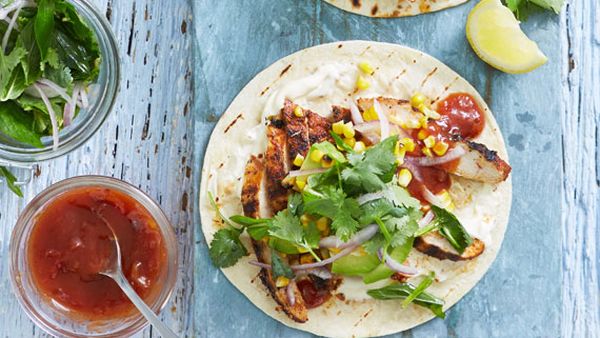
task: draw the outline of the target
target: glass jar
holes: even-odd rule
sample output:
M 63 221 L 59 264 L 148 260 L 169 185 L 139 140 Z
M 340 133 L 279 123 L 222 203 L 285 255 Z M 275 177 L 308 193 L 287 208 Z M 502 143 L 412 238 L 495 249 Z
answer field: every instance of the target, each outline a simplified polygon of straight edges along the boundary
M 80 176 L 65 180 L 53 185 L 34 198 L 27 206 L 19 218 L 12 234 L 9 250 L 10 254 L 10 273 L 13 290 L 26 313 L 36 324 L 49 334 L 59 337 L 125 337 L 133 335 L 147 325 L 147 321 L 136 309 L 129 315 L 121 318 L 93 321 L 76 319 L 73 315 L 68 316 L 68 310 L 52 302 L 37 289 L 28 262 L 28 241 L 36 222 L 37 216 L 43 212 L 45 207 L 60 195 L 74 189 L 90 187 L 100 187 L 118 191 L 129 196 L 145 207 L 148 212 L 154 219 L 160 230 L 165 243 L 167 258 L 165 266 L 155 284 L 160 287 L 145 301 L 157 313 L 162 310 L 168 301 L 176 283 L 178 267 L 178 260 L 177 239 L 169 222 L 157 203 L 137 188 L 127 183 L 113 178 L 100 176 Z
M 97 81 L 89 86 L 89 107 L 81 110 L 71 125 L 60 131 L 59 136 L 59 149 L 53 149 L 51 136 L 42 138 L 43 148 L 36 148 L 5 138 L 0 138 L 0 165 L 11 166 L 21 168 L 29 168 L 39 162 L 49 160 L 71 152 L 86 142 L 100 127 L 107 117 L 114 104 L 119 86 L 120 72 L 120 66 L 117 46 L 110 25 L 101 12 L 87 0 L 70 0 L 81 16 L 97 36 L 101 55 L 101 61 L 99 75 Z

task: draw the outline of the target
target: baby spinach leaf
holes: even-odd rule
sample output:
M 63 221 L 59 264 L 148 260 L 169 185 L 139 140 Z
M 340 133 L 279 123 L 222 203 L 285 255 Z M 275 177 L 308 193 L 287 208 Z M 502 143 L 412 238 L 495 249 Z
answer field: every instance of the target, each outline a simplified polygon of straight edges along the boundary
M 22 198 L 23 196 L 22 190 L 15 184 L 16 180 L 16 177 L 6 168 L 2 166 L 0 166 L 0 177 L 4 177 L 6 183 L 10 190 L 12 191 L 18 196 Z
M 367 291 L 367 294 L 373 298 L 381 300 L 406 299 L 418 291 L 416 287 L 409 283 L 394 283 L 379 289 L 374 289 Z M 428 308 L 438 317 L 445 318 L 443 310 L 444 301 L 438 298 L 433 295 L 421 290 L 418 295 L 414 296 L 413 303 Z
M 33 130 L 33 119 L 32 115 L 25 112 L 17 105 L 11 101 L 0 102 L 0 133 L 12 138 L 17 141 L 39 148 L 43 147 L 41 140 L 41 135 Z
M 48 50 L 52 41 L 52 37 L 54 33 L 55 19 L 54 20 L 55 4 L 55 0 L 38 0 L 37 3 L 37 14 L 36 14 L 34 27 L 36 42 L 39 49 L 42 60 L 45 60 L 48 54 Z

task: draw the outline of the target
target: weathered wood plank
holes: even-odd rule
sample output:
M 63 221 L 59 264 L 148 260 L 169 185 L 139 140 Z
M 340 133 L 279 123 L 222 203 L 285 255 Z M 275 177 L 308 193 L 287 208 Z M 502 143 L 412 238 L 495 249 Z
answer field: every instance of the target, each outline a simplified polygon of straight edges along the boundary
M 562 16 L 562 26 L 563 34 L 561 43 L 563 47 L 562 59 L 565 60 L 562 71 L 563 94 L 562 115 L 563 137 L 563 178 L 562 203 L 563 207 L 562 220 L 562 249 L 563 253 L 562 262 L 563 267 L 562 280 L 563 297 L 561 333 L 563 337 L 596 337 L 600 331 L 600 235 L 598 231 L 600 212 L 600 176 L 599 137 L 598 128 L 600 124 L 600 6 L 597 1 L 574 1 L 568 4 Z
M 41 175 L 25 188 L 26 199 L 19 200 L 5 189 L 0 189 L 0 258 L 0 293 L 5 296 L 0 307 L 0 337 L 24 337 L 43 336 L 21 309 L 11 291 L 8 274 L 8 246 L 11 230 L 20 211 L 28 200 L 51 184 L 68 177 L 86 174 L 99 174 L 117 177 L 138 186 L 159 202 L 176 230 L 180 249 L 180 262 L 179 277 L 175 292 L 162 317 L 173 329 L 185 336 L 191 336 L 192 320 L 192 307 L 193 245 L 191 214 L 196 184 L 191 177 L 193 133 L 190 110 L 192 98 L 191 55 L 191 36 L 186 28 L 191 26 L 191 4 L 185 0 L 158 2 L 150 0 L 120 1 L 97 0 L 93 1 L 110 20 L 117 38 L 122 66 L 121 89 L 114 110 L 98 134 L 78 150 L 63 158 L 41 165 Z M 152 337 L 152 329 L 147 329 L 139 336 Z

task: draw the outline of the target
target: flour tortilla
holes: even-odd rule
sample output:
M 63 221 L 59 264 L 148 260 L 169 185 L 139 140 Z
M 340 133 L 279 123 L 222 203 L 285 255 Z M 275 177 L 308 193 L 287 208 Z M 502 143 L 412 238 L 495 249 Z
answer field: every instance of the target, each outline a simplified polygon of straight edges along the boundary
M 365 16 L 373 17 L 388 18 L 411 16 L 437 11 L 456 6 L 469 0 L 323 0 L 339 8 L 349 12 Z
M 407 98 L 417 90 L 438 101 L 453 92 L 466 92 L 473 96 L 484 111 L 486 126 L 478 141 L 497 151 L 503 159 L 508 160 L 505 146 L 497 124 L 489 109 L 477 91 L 465 80 L 438 60 L 421 52 L 395 44 L 361 41 L 347 41 L 322 45 L 306 49 L 279 60 L 260 73 L 240 92 L 220 119 L 213 132 L 205 155 L 200 192 L 200 213 L 205 239 L 209 244 L 220 225 L 207 197 L 209 190 L 216 196 L 224 214 L 229 216 L 242 213 L 240 198 L 244 167 L 251 154 L 261 154 L 266 149 L 265 117 L 277 112 L 286 96 L 303 106 L 325 116 L 329 114 L 331 104 L 348 105 L 348 94 L 358 74 L 357 63 L 367 59 L 376 70 L 371 80 L 372 86 L 361 97 L 382 95 L 398 98 Z M 347 293 L 346 302 L 334 298 L 322 306 L 309 311 L 309 322 L 302 324 L 294 323 L 280 310 L 258 278 L 259 268 L 247 263 L 256 257 L 252 254 L 240 260 L 235 266 L 222 270 L 227 278 L 263 312 L 286 325 L 322 336 L 342 337 L 359 336 L 378 336 L 404 331 L 432 319 L 430 310 L 414 305 L 402 310 L 399 301 L 380 301 L 369 298 L 349 297 L 361 282 L 353 279 L 345 279 L 338 291 Z M 434 270 L 441 281 L 433 284 L 428 291 L 446 301 L 445 310 L 452 306 L 480 280 L 492 263 L 500 248 L 508 221 L 512 192 L 510 179 L 496 186 L 454 178 L 451 192 L 457 205 L 456 214 L 468 231 L 486 243 L 484 254 L 471 261 L 461 262 L 440 261 L 416 252 L 409 257 L 410 264 L 423 269 Z M 250 249 L 249 241 L 245 237 L 245 242 Z M 321 76 L 323 72 L 334 76 Z

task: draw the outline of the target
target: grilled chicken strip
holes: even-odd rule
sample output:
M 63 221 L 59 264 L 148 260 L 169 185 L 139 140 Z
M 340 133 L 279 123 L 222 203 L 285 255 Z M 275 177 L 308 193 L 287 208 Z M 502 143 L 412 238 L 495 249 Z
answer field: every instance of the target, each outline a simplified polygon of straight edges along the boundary
M 414 110 L 408 100 L 397 99 L 381 97 L 378 97 L 377 100 L 381 106 L 383 111 L 388 116 L 393 116 L 401 120 L 405 120 L 416 115 L 417 111 Z M 373 106 L 374 98 L 359 98 L 357 102 L 360 111 L 364 112 Z
M 419 251 L 427 255 L 443 260 L 460 261 L 473 259 L 482 254 L 485 249 L 485 244 L 480 240 L 476 238 L 473 239 L 473 243 L 461 254 L 458 253 L 439 232 L 432 232 L 420 237 L 415 238 L 414 244 L 413 246 Z
M 289 162 L 293 162 L 297 155 L 306 156 L 310 146 L 309 129 L 306 114 L 301 117 L 299 117 L 294 114 L 294 109 L 298 106 L 289 100 L 286 100 L 282 110 L 282 114 L 287 136 L 288 150 Z
M 498 156 L 497 152 L 489 149 L 484 145 L 479 143 L 468 141 L 457 141 L 456 146 L 462 147 L 467 153 L 456 161 L 439 167 L 452 174 L 476 181 L 491 183 L 499 183 L 505 181 L 511 171 L 511 167 L 503 160 Z
M 262 158 L 253 155 L 248 162 L 245 169 L 241 200 L 245 216 L 255 218 L 260 218 L 260 192 L 264 171 L 264 164 Z M 263 268 L 260 272 L 260 279 L 269 291 L 271 295 L 289 317 L 295 321 L 302 323 L 308 320 L 307 308 L 296 284 L 292 283 L 287 287 L 291 287 L 295 297 L 294 304 L 290 304 L 287 294 L 286 288 L 277 288 L 276 284 L 270 271 Z M 252 244 L 258 261 L 267 264 L 271 264 L 271 253 L 265 241 L 257 241 L 252 238 Z
M 330 134 L 331 126 L 331 122 L 327 118 L 323 117 L 318 114 L 311 111 L 307 111 L 307 120 L 309 131 L 309 139 L 310 145 L 321 142 L 325 141 L 334 142 Z
M 267 127 L 267 134 L 268 142 L 265 155 L 266 163 L 266 172 L 267 176 L 266 185 L 267 194 L 271 210 L 275 213 L 286 208 L 288 191 L 281 183 L 287 174 L 288 170 L 286 154 L 286 134 L 283 121 L 274 119 Z
M 332 114 L 333 122 L 336 122 L 343 121 L 344 123 L 352 121 L 352 118 L 350 109 L 338 106 L 333 106 L 332 109 Z

